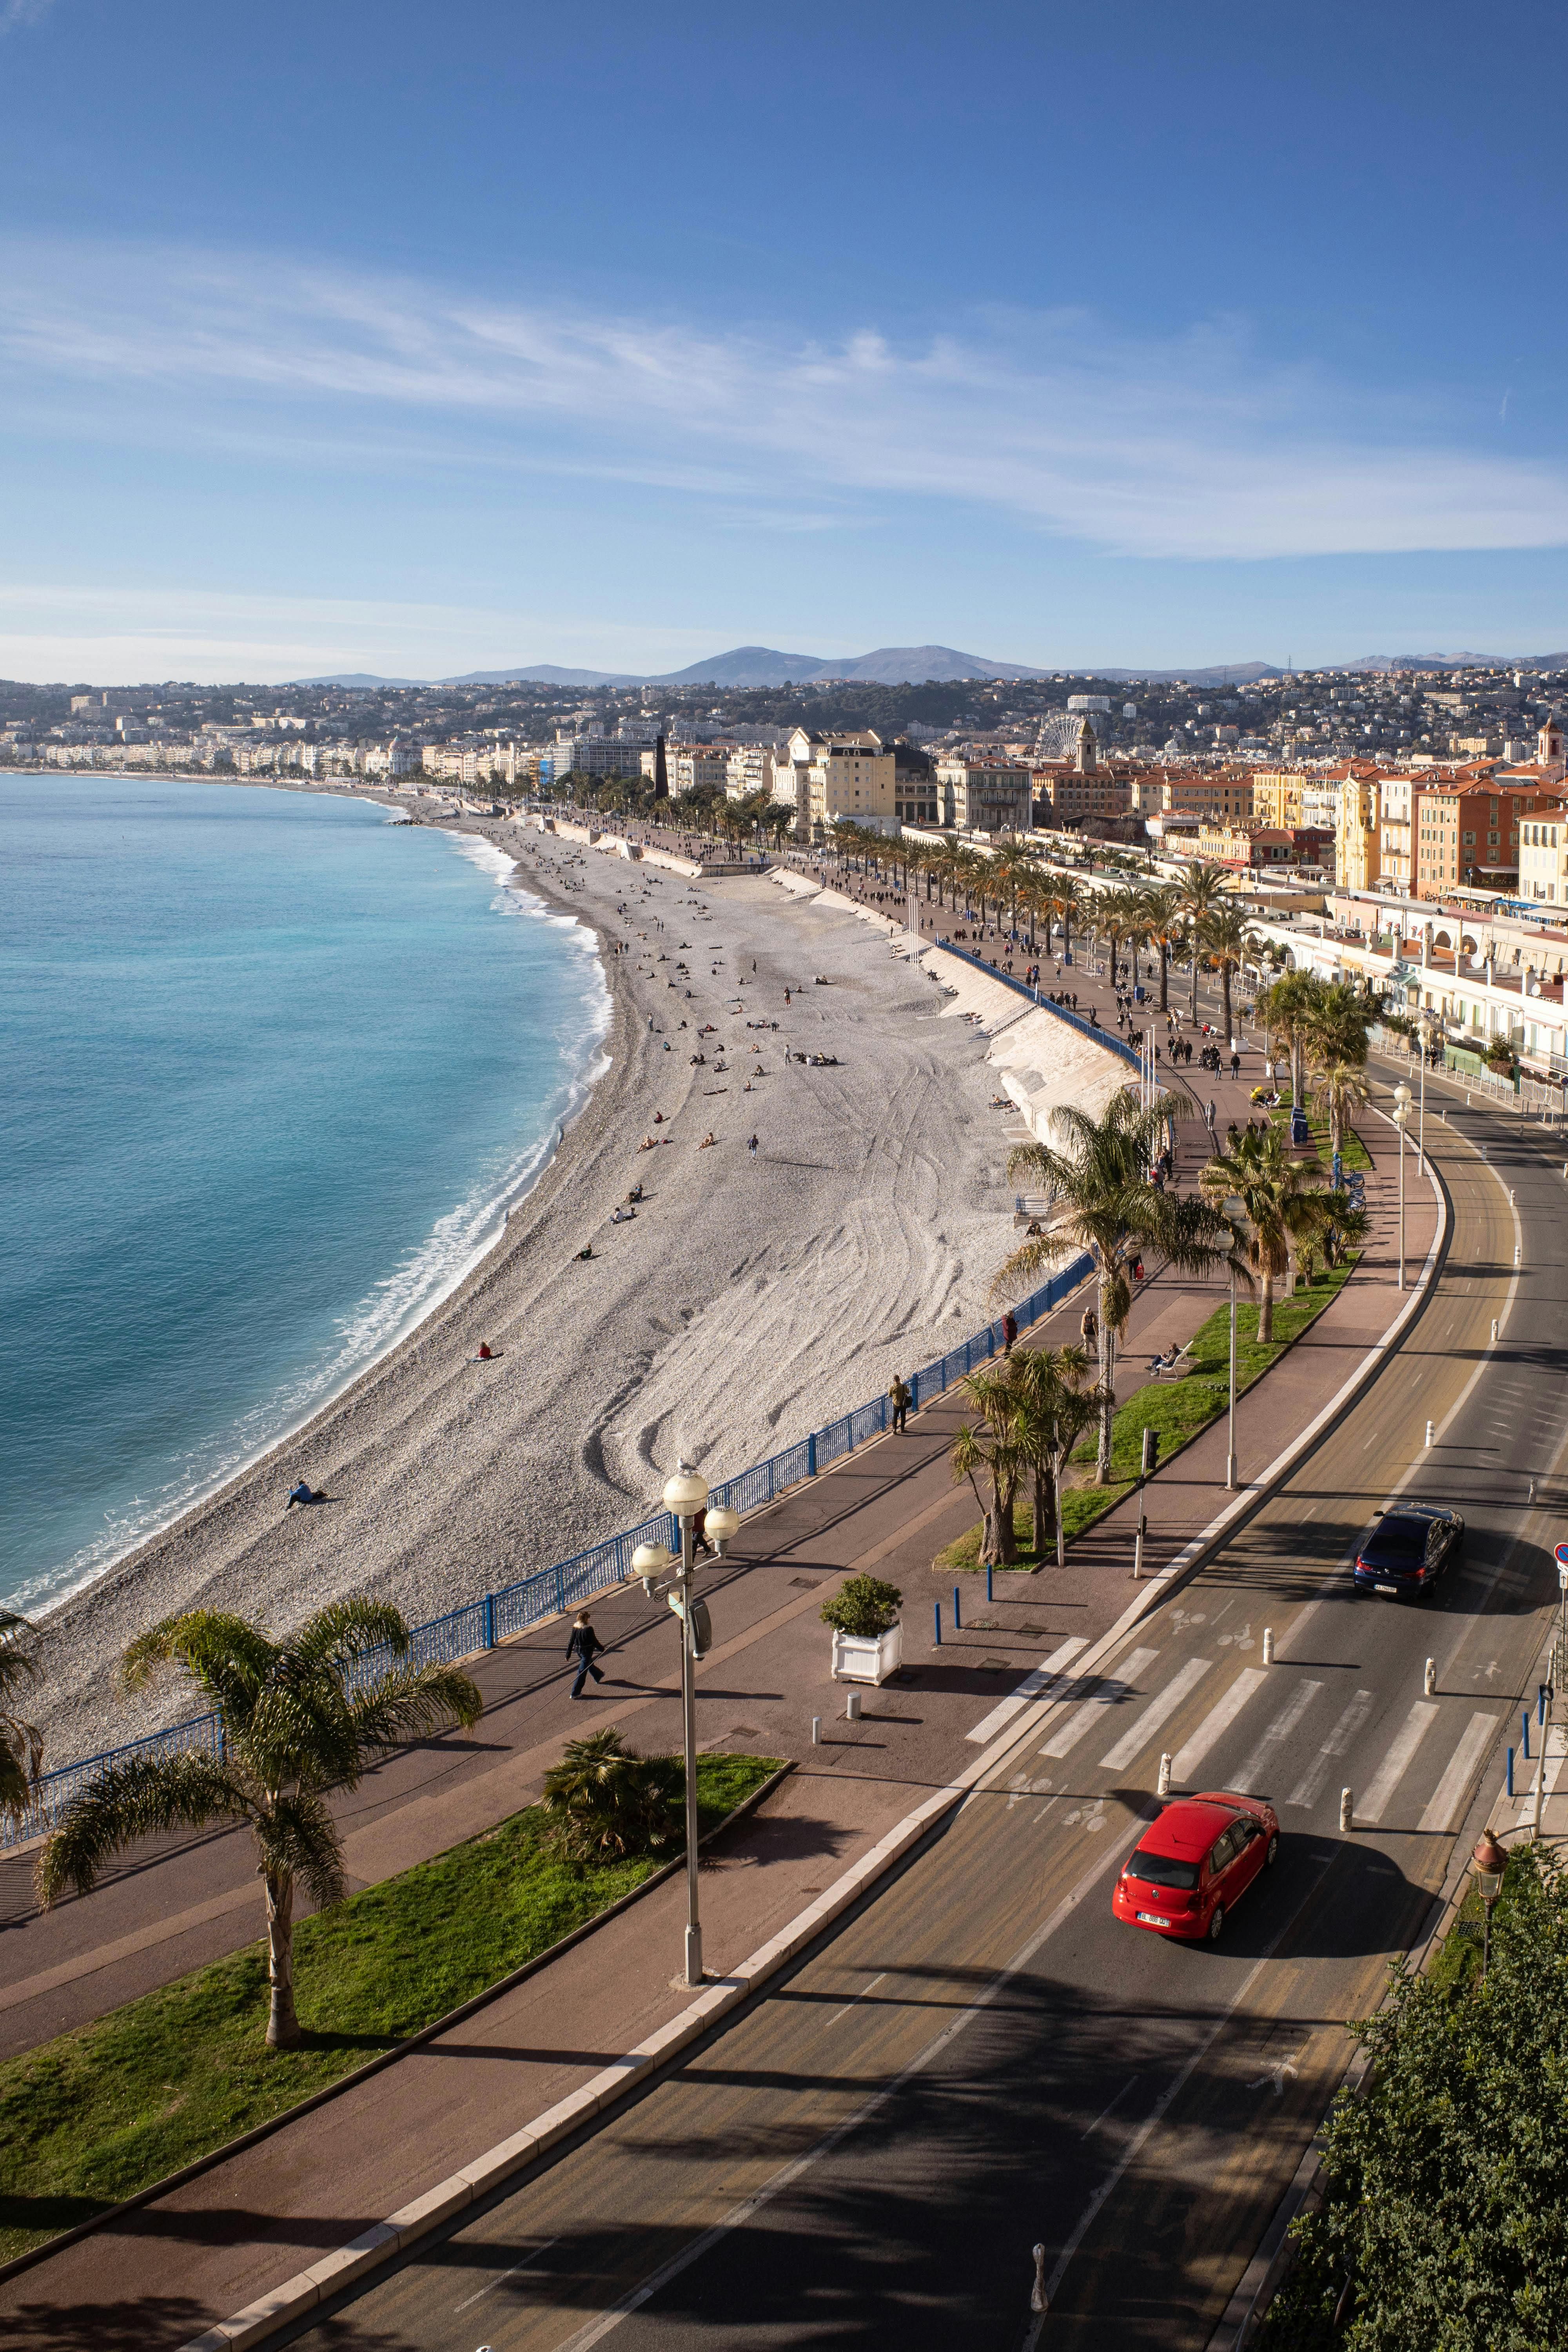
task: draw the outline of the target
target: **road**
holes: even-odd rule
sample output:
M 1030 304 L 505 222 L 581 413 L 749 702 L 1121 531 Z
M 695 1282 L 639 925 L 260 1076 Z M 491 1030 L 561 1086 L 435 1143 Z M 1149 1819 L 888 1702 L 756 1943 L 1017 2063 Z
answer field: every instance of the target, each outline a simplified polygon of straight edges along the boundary
M 1044 1723 L 910 1864 L 779 1984 L 607 2126 L 458 2230 L 289 2338 L 321 2352 L 576 2352 L 614 2336 L 617 2352 L 819 2345 L 1203 2347 L 1295 2169 L 1350 2051 L 1342 2021 L 1376 2003 L 1389 1960 L 1417 1938 L 1535 1667 L 1556 1582 L 1549 1561 L 1564 1432 L 1563 1179 L 1547 1146 L 1481 1112 L 1438 1122 L 1428 1105 L 1427 1140 L 1454 1206 L 1454 1240 L 1436 1297 L 1362 1403 L 1214 1562 L 1135 1629 L 1096 1681 L 1066 1686 Z M 1173 1750 L 1177 1787 L 1251 1786 L 1274 1798 L 1285 1825 L 1279 1867 L 1258 1881 L 1216 1948 L 1184 1949 L 1111 1921 L 1110 1878 L 1153 1805 L 1158 1756 Z M 1342 1563 L 1372 1509 L 1400 1489 L 1458 1500 L 1469 1518 L 1468 1557 L 1436 1601 L 1414 1608 L 1351 1599 Z M 1034 2243 L 1043 2243 L 1052 2305 L 1042 2333 L 1027 2309 Z M 1340 1790 L 1355 1790 L 1356 1828 L 1339 1833 Z M 1261 1666 L 1263 1626 L 1274 1629 L 1278 1662 Z M 1422 1695 L 1426 1658 L 1436 1661 L 1436 1696 Z

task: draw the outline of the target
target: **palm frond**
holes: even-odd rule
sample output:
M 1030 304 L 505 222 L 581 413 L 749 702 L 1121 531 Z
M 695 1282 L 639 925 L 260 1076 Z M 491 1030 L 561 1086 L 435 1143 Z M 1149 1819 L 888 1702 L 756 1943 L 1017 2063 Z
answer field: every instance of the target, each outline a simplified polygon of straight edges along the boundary
M 357 1654 L 384 1646 L 400 1657 L 406 1654 L 410 1633 L 405 1618 L 394 1605 L 363 1596 L 352 1596 L 329 1604 L 312 1615 L 290 1639 L 289 1647 L 302 1658 L 322 1664 L 345 1667 Z
M 258 1831 L 258 1842 L 265 1867 L 277 1875 L 292 1875 L 303 1884 L 318 1908 L 328 1908 L 341 1901 L 347 1887 L 340 1832 L 323 1801 L 315 1794 L 297 1791 L 279 1798 Z
M 11 1610 L 0 1607 L 0 1709 L 21 1683 L 37 1679 L 39 1669 L 34 1648 L 36 1629 L 27 1619 Z
M 274 1669 L 279 1653 L 273 1642 L 242 1617 L 216 1611 L 192 1611 L 165 1619 L 133 1640 L 123 1654 L 120 1671 L 122 1685 L 132 1692 L 144 1686 L 157 1666 L 174 1662 L 184 1669 L 232 1728 L 242 1725 Z
M 109 1859 L 142 1838 L 177 1829 L 204 1829 L 217 1821 L 237 1822 L 256 1818 L 246 1792 L 225 1765 L 210 1757 L 188 1751 L 167 1758 L 138 1757 L 107 1769 L 73 1800 L 40 1854 L 34 1874 L 41 1907 L 47 1908 L 69 1887 L 87 1895 Z
M 350 1716 L 359 1742 L 368 1749 L 392 1747 L 412 1739 L 427 1738 L 455 1727 L 468 1727 L 483 1715 L 483 1696 L 470 1678 L 455 1666 L 433 1664 L 419 1668 L 395 1670 L 350 1700 Z

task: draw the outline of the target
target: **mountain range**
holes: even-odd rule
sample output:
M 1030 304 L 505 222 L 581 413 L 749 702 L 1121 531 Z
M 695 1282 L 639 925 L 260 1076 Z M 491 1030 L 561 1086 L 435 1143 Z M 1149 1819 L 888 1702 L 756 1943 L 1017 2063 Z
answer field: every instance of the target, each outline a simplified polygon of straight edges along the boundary
M 300 686 L 367 688 L 539 683 L 570 688 L 684 687 L 709 685 L 733 690 L 815 683 L 864 682 L 887 684 L 1038 679 L 1060 673 L 973 656 L 937 644 L 911 647 L 883 647 L 857 657 L 826 657 L 790 653 L 759 646 L 742 646 L 671 673 L 652 675 L 606 672 L 540 664 L 483 669 L 438 679 L 391 677 L 358 671 L 294 680 Z M 1179 679 L 1197 688 L 1245 684 L 1287 674 L 1284 664 L 1254 661 L 1194 669 L 1079 668 L 1070 674 L 1120 683 L 1165 683 Z M 1487 664 L 1546 668 L 1568 667 L 1568 654 L 1486 656 L 1465 652 L 1444 655 L 1371 655 L 1331 666 L 1345 672 L 1382 673 L 1405 669 L 1451 669 Z

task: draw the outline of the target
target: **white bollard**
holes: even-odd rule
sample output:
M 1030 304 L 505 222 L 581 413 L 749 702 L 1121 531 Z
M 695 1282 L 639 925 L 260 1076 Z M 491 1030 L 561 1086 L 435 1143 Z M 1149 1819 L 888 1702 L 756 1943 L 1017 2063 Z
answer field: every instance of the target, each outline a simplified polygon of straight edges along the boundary
M 852 1690 L 847 1695 L 846 1719 L 850 1722 L 858 1722 L 861 1717 L 861 1703 L 862 1694 L 857 1690 Z
M 1500 1323 L 1499 1318 L 1492 1318 L 1490 1326 L 1490 1338 L 1493 1344 L 1498 1343 L 1500 1333 Z
M 1273 1628 L 1265 1627 L 1262 1636 L 1262 1662 L 1265 1666 L 1275 1663 L 1275 1646 Z
M 1350 1832 L 1353 1825 L 1353 1792 L 1350 1788 L 1342 1789 L 1340 1806 L 1340 1828 L 1342 1833 Z
M 1167 1751 L 1162 1753 L 1158 1769 L 1156 1794 L 1161 1799 L 1167 1798 L 1170 1794 L 1173 1761 L 1172 1754 Z
M 1424 1696 L 1429 1698 L 1436 1695 L 1436 1671 L 1435 1659 L 1429 1658 L 1426 1662 L 1424 1678 Z
M 1429 1448 L 1433 1444 L 1435 1437 L 1435 1422 L 1429 1418 L 1426 1423 L 1425 1445 Z
M 1516 1243 L 1513 1255 L 1513 1264 L 1516 1270 L 1520 1269 L 1521 1265 L 1521 1244 Z
M 814 1717 L 812 1720 L 811 1741 L 814 1746 L 821 1744 L 821 1717 Z

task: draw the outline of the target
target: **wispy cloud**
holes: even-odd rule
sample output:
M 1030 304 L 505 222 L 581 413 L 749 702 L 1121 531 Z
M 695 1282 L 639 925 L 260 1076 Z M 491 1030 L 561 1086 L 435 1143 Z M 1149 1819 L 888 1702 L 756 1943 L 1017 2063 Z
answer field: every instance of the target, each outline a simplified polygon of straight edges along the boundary
M 593 475 L 709 499 L 718 509 L 816 530 L 837 515 L 881 514 L 920 500 L 958 501 L 1124 555 L 1226 558 L 1538 547 L 1568 541 L 1568 467 L 1468 449 L 1440 403 L 1340 382 L 1315 368 L 1270 362 L 1243 320 L 1210 319 L 1163 341 L 1127 337 L 1090 314 L 974 314 L 910 341 L 866 330 L 831 339 L 571 310 L 307 264 L 175 251 L 30 246 L 0 256 L 0 352 L 16 400 L 36 396 L 39 383 L 110 393 L 116 415 L 141 386 L 181 430 L 318 446 L 333 429 L 402 442 L 409 454 Z
M 0 34 L 40 22 L 48 14 L 54 4 L 54 0 L 0 0 Z

